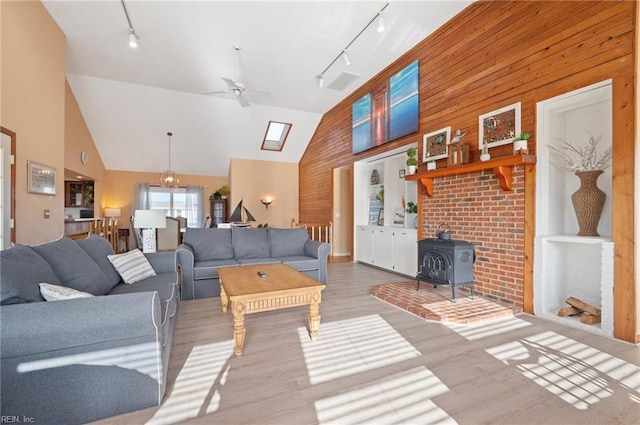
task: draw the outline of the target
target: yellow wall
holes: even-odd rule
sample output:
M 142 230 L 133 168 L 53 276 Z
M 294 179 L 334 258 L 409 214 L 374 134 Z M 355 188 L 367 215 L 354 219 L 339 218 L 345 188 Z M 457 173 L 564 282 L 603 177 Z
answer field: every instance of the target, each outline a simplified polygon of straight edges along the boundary
M 102 216 L 102 211 L 100 207 L 102 197 L 105 178 L 105 168 L 74 96 L 68 83 L 65 80 L 65 97 L 66 101 L 65 112 L 65 141 L 64 162 L 66 170 L 71 170 L 74 174 L 85 176 L 84 180 L 94 180 L 94 199 L 96 200 L 94 208 L 94 216 L 98 217 Z M 88 155 L 88 160 L 86 164 L 82 164 L 81 159 L 81 152 L 85 151 Z
M 298 163 L 291 163 L 237 159 L 232 159 L 230 169 L 230 205 L 231 211 L 242 198 L 243 204 L 258 221 L 254 225 L 267 223 L 273 227 L 290 227 L 292 218 L 298 219 Z M 267 210 L 260 200 L 269 197 L 273 198 L 273 202 Z
M 41 3 L 28 1 L 2 1 L 1 28 L 2 57 L 1 94 L 2 110 L 1 125 L 16 133 L 16 242 L 28 244 L 39 243 L 60 237 L 64 230 L 64 176 L 65 76 L 65 37 Z M 57 169 L 56 197 L 27 193 L 27 163 L 28 159 Z M 50 210 L 50 219 L 44 219 L 44 209 Z
M 106 170 L 103 188 L 103 197 L 100 205 L 96 205 L 96 213 L 102 216 L 105 208 L 121 208 L 122 217 L 119 223 L 119 227 L 128 227 L 128 217 L 132 216 L 131 203 L 133 198 L 135 185 L 138 183 L 148 183 L 154 185 L 159 184 L 160 171 L 153 173 L 135 172 Z M 207 202 L 205 210 L 205 215 L 209 215 L 208 198 L 211 194 L 221 186 L 228 183 L 227 177 L 213 176 L 189 175 L 179 175 L 180 182 L 180 186 L 193 185 L 201 185 L 205 187 L 204 191 Z M 126 223 L 121 223 L 124 219 Z

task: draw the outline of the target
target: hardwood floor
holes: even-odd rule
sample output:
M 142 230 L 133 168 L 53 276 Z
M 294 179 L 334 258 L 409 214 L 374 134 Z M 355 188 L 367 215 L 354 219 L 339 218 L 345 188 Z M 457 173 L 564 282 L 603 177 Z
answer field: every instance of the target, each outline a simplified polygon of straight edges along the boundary
M 344 262 L 329 264 L 329 279 L 320 308 L 322 318 L 318 340 L 311 343 L 307 333 L 307 308 L 301 307 L 246 316 L 247 332 L 243 357 L 234 357 L 231 313 L 222 314 L 218 298 L 182 302 L 174 339 L 165 400 L 161 406 L 103 420 L 99 424 L 319 424 L 376 424 L 392 423 L 415 424 L 631 424 L 640 422 L 640 350 L 637 346 L 569 328 L 524 314 L 479 325 L 455 326 L 426 321 L 372 297 L 371 290 L 375 284 L 403 281 L 403 277 L 362 265 Z

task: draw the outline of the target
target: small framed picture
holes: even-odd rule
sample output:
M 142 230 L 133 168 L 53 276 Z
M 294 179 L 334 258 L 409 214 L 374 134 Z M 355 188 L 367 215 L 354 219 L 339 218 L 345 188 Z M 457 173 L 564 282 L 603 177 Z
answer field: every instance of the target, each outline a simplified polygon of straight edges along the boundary
M 379 211 L 378 220 L 377 225 L 380 226 L 384 226 L 384 208 L 381 208 Z
M 404 178 L 405 176 L 405 169 L 401 169 L 400 171 L 399 169 L 399 176 L 400 178 Z
M 451 126 L 428 133 L 423 136 L 423 162 L 445 158 L 447 158 L 448 152 L 448 145 L 450 140 Z
M 478 147 L 481 151 L 485 144 L 490 148 L 507 144 L 512 143 L 516 135 L 521 133 L 521 102 L 503 107 L 479 116 L 479 138 Z
M 27 177 L 28 183 L 28 192 L 38 194 L 48 195 L 52 196 L 56 195 L 56 169 L 51 167 L 28 160 L 28 169 Z

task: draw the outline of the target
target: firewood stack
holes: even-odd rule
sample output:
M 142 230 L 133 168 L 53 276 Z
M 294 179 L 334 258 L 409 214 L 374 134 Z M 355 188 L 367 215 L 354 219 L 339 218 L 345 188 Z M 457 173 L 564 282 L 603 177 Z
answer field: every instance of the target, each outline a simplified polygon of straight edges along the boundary
M 562 317 L 571 316 L 580 316 L 581 323 L 590 324 L 601 323 L 601 310 L 574 297 L 568 297 L 565 301 L 569 306 L 561 308 L 558 312 L 558 316 Z

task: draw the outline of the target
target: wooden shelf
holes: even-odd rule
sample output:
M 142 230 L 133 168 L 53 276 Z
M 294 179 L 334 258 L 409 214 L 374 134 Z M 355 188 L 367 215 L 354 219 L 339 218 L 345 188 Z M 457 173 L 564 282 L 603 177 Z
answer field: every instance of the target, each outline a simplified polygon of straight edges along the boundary
M 475 162 L 438 169 L 405 176 L 405 180 L 415 180 L 420 181 L 425 188 L 428 196 L 433 196 L 434 192 L 433 185 L 433 179 L 439 177 L 468 173 L 492 169 L 499 181 L 501 188 L 506 191 L 511 191 L 513 187 L 512 170 L 514 166 L 525 164 L 536 164 L 536 156 L 530 155 L 514 155 L 507 157 L 501 157 L 484 162 Z

